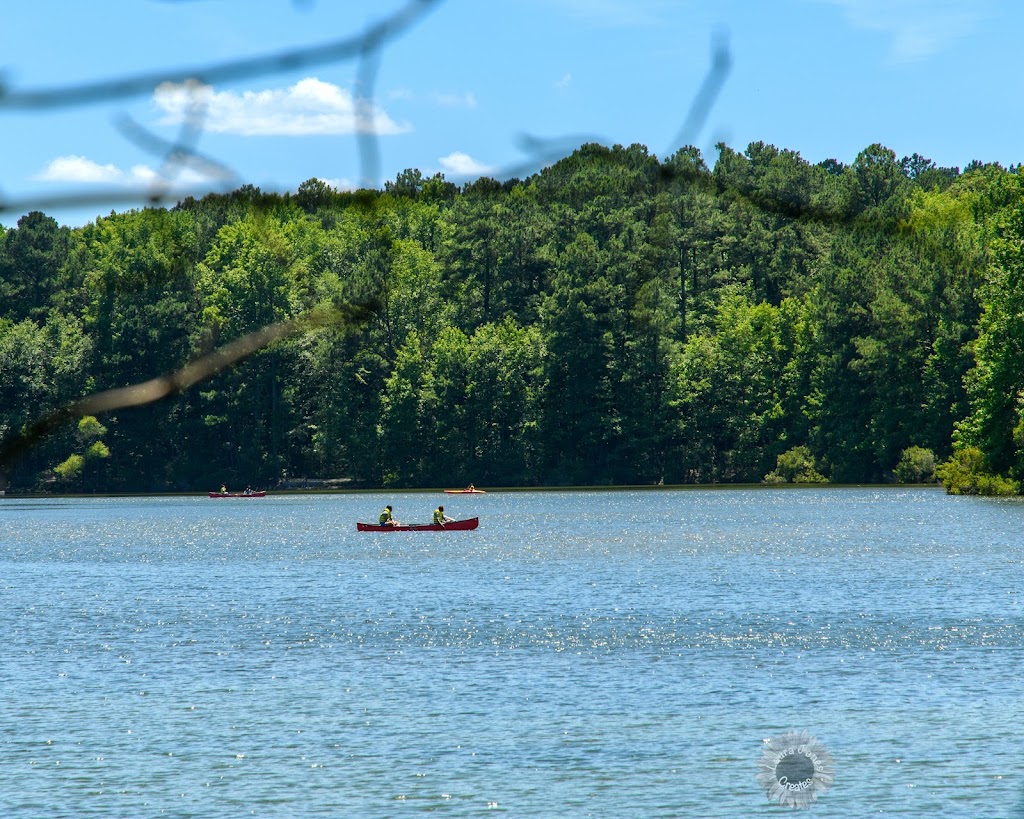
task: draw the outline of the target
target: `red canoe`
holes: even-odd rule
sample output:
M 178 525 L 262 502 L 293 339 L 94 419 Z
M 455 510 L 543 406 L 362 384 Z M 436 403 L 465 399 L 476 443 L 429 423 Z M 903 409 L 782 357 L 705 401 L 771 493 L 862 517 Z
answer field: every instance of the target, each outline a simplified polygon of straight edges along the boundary
M 223 493 L 210 491 L 208 496 L 211 498 L 252 498 L 263 497 L 266 495 L 266 491 L 256 491 L 248 493 Z
M 475 489 L 475 488 L 473 489 L 449 489 L 443 490 L 447 494 L 487 494 L 484 490 Z
M 463 531 L 476 529 L 479 524 L 479 517 L 475 517 L 451 522 L 443 525 L 435 524 L 401 524 L 394 526 L 386 526 L 370 523 L 357 522 L 357 531 L 385 532 L 398 531 Z

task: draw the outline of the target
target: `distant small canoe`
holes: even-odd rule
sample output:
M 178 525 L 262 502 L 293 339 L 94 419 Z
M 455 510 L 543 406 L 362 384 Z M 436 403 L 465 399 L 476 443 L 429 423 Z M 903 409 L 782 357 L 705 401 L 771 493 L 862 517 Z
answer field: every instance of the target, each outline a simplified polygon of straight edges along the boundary
M 443 491 L 447 494 L 486 494 L 485 490 L 474 489 L 476 488 L 470 489 L 446 489 Z
M 463 531 L 476 529 L 479 524 L 479 517 L 475 517 L 451 522 L 443 525 L 437 524 L 401 524 L 394 526 L 387 526 L 371 523 L 357 522 L 357 531 L 364 532 L 423 531 Z
M 223 493 L 210 491 L 208 496 L 211 498 L 257 498 L 266 496 L 266 491 L 256 491 L 248 493 Z

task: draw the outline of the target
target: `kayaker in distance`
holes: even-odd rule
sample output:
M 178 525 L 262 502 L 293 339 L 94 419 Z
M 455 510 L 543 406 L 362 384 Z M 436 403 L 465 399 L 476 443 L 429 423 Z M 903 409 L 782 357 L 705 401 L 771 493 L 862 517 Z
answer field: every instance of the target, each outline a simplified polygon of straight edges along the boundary
M 381 513 L 379 517 L 379 524 L 385 526 L 396 526 L 400 523 L 392 517 L 392 505 L 387 505 Z
M 228 492 L 226 486 L 226 484 L 222 484 L 220 489 L 220 493 L 223 494 L 227 494 Z
M 447 523 L 455 522 L 454 518 L 449 517 L 445 514 L 443 505 L 441 505 L 433 512 L 433 524 L 440 525 Z

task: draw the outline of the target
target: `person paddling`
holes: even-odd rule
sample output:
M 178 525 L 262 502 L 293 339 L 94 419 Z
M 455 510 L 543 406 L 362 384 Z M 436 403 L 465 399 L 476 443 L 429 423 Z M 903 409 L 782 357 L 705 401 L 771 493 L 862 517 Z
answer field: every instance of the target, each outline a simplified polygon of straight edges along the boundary
M 455 522 L 456 519 L 446 516 L 443 505 L 441 505 L 433 512 L 433 524 L 442 526 L 446 523 Z
M 395 526 L 399 525 L 398 521 L 393 518 L 391 505 L 387 505 L 381 513 L 379 517 L 379 524 L 383 526 Z

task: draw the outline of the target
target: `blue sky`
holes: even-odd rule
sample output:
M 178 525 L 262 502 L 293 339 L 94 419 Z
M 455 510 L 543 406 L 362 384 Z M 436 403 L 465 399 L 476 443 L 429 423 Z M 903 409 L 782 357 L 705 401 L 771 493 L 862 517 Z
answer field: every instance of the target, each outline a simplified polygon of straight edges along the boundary
M 408 167 L 460 183 L 485 175 L 500 179 L 527 174 L 586 141 L 643 146 L 662 159 L 686 142 L 698 145 L 711 165 L 719 140 L 740 151 L 756 140 L 799 152 L 810 163 L 832 158 L 849 164 L 863 148 L 878 141 L 901 157 L 916 152 L 942 165 L 963 166 L 974 159 L 1011 165 L 1024 161 L 1024 108 L 1019 99 L 1023 5 L 1013 0 L 437 0 L 425 3 L 412 23 L 378 51 L 371 98 L 366 96 L 366 64 L 347 56 L 270 70 L 217 71 L 238 61 L 355 39 L 370 26 L 409 6 L 409 0 L 104 0 L 103 4 L 39 0 L 6 6 L 0 36 L 0 75 L 6 95 L 0 101 L 0 224 L 11 227 L 26 209 L 41 209 L 66 224 L 82 225 L 98 215 L 139 206 L 154 189 L 201 193 L 247 183 L 284 192 L 315 176 L 338 188 L 379 187 Z M 35 92 L 143 76 L 123 94 L 92 99 L 82 90 L 54 106 L 33 107 Z M 717 53 L 730 57 L 705 115 L 689 117 Z M 168 162 L 165 146 L 185 138 L 196 156 L 187 162 Z M 215 69 L 208 84 L 157 81 L 185 77 L 193 68 Z M 70 197 L 86 197 L 82 206 L 60 206 Z

